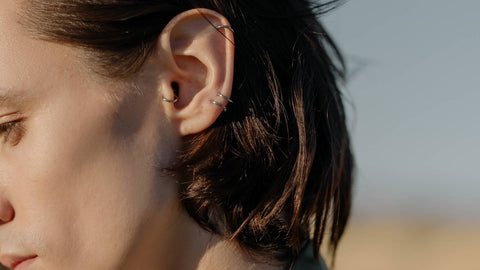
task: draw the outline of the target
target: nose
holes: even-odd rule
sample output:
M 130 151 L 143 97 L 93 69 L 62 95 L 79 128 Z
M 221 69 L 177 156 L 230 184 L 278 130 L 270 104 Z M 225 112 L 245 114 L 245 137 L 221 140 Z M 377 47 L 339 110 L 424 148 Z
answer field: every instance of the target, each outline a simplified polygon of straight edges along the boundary
M 4 224 L 9 222 L 13 220 L 15 215 L 15 212 L 13 207 L 11 204 L 4 196 L 0 195 L 0 224 Z

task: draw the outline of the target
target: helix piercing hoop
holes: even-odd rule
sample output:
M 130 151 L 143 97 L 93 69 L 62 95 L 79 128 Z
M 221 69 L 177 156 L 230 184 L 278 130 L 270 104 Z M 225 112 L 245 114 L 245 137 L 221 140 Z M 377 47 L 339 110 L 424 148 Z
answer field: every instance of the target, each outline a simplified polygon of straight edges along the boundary
M 216 95 L 221 97 L 230 103 L 234 103 L 233 100 L 226 96 L 220 93 L 216 93 L 218 94 Z
M 174 96 L 174 99 L 172 99 L 162 98 L 163 101 L 170 103 L 176 103 L 178 101 L 178 97 L 176 96 Z
M 225 113 L 227 111 L 227 107 L 224 105 L 214 100 L 212 100 L 211 103 L 218 106 L 222 108 Z
M 222 108 L 225 113 L 227 111 L 227 107 L 221 103 L 214 100 L 211 100 L 211 103 L 218 106 Z M 226 96 L 220 93 L 217 93 L 217 97 L 218 96 L 222 98 L 228 102 L 229 103 L 234 103 L 233 100 Z
M 234 29 L 230 26 L 228 25 L 219 25 L 214 28 L 219 29 L 220 29 L 224 28 L 229 30 L 233 33 L 235 33 Z

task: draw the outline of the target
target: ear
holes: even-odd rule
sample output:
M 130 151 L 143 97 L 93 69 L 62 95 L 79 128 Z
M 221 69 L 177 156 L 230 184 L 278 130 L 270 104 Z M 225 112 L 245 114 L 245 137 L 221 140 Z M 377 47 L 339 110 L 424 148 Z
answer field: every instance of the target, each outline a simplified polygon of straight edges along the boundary
M 171 20 L 159 36 L 156 51 L 156 56 L 161 58 L 163 74 L 160 78 L 160 93 L 167 99 L 171 101 L 176 99 L 176 102 L 162 102 L 166 114 L 178 129 L 179 136 L 184 136 L 201 132 L 214 123 L 229 102 L 227 98 L 231 96 L 234 64 L 234 38 L 233 31 L 226 27 L 215 27 L 229 25 L 227 19 L 217 12 L 206 9 L 195 9 L 181 13 Z

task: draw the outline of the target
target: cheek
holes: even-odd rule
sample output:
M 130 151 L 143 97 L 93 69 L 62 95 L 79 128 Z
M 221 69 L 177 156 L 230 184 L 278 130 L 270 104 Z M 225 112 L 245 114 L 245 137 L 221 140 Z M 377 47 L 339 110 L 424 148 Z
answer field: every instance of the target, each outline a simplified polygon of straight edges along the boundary
M 37 119 L 31 119 L 29 132 L 19 146 L 16 164 L 28 165 L 28 170 L 22 169 L 23 165 L 15 168 L 18 190 L 18 214 L 16 222 L 22 226 L 22 232 L 28 232 L 32 242 L 33 249 L 45 258 L 45 269 L 82 269 L 115 269 L 111 264 L 121 260 L 132 249 L 144 223 L 171 201 L 175 194 L 174 182 L 160 179 L 148 157 L 155 156 L 147 151 L 152 146 L 139 144 L 134 141 L 120 140 L 112 135 L 110 117 L 98 117 L 98 114 L 108 116 L 111 112 L 104 106 L 84 108 L 64 103 L 51 104 L 45 112 L 37 115 Z M 63 106 L 70 106 L 69 111 Z

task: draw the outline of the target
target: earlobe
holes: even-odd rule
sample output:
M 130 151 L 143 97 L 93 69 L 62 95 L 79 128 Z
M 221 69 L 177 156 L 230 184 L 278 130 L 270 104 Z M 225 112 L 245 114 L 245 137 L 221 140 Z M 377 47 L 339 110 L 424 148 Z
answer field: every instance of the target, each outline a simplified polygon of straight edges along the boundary
M 230 98 L 233 84 L 234 52 L 234 32 L 225 17 L 214 11 L 206 9 L 196 9 L 183 12 L 172 19 L 159 36 L 157 52 L 162 55 L 163 60 L 166 64 L 164 71 L 169 75 L 161 77 L 166 81 L 160 85 L 170 86 L 162 89 L 162 98 L 167 114 L 176 124 L 180 137 L 201 132 L 214 123 L 221 113 L 225 111 L 228 104 L 233 102 Z

